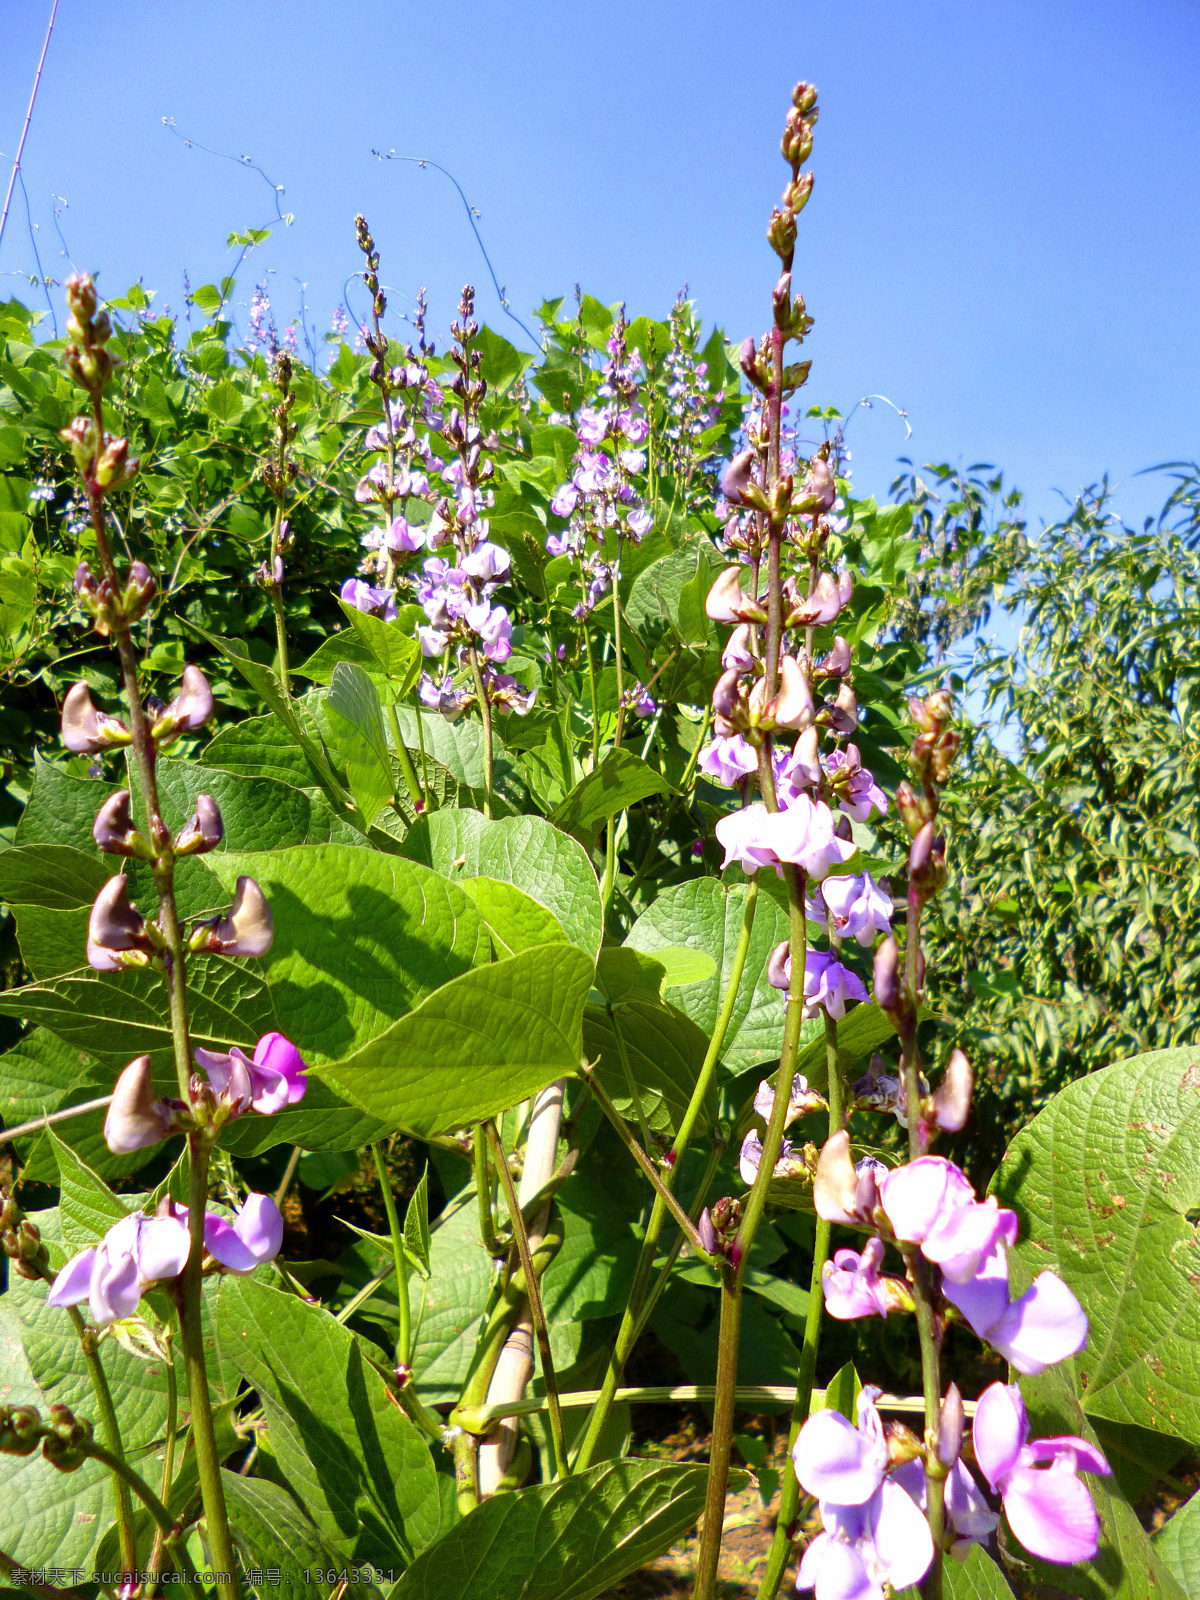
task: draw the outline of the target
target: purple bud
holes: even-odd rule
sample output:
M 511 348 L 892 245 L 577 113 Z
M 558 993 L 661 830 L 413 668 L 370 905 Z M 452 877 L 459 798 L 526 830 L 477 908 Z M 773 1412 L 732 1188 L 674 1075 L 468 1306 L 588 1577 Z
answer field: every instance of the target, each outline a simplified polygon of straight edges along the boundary
M 718 679 L 712 694 L 712 703 L 716 711 L 727 718 L 731 718 L 740 701 L 739 675 L 736 668 L 731 668 Z
M 958 1132 L 965 1126 L 969 1113 L 973 1089 L 973 1070 L 967 1056 L 959 1049 L 955 1049 L 948 1062 L 941 1083 L 932 1098 L 932 1121 L 937 1128 L 947 1132 Z
M 175 840 L 174 850 L 177 856 L 207 853 L 219 845 L 223 837 L 223 823 L 219 809 L 213 797 L 203 793 L 197 796 L 195 813 Z
M 830 653 L 816 666 L 816 673 L 825 676 L 841 676 L 849 670 L 851 663 L 851 649 L 846 639 L 841 636 L 836 636 Z
M 788 990 L 790 983 L 790 972 L 791 966 L 789 941 L 785 940 L 775 946 L 768 960 L 768 980 L 771 985 L 782 990 Z
M 965 1410 L 960 1392 L 952 1382 L 941 1405 L 937 1444 L 938 1457 L 944 1466 L 952 1468 L 960 1456 L 965 1428 Z
M 249 876 L 238 876 L 233 904 L 225 915 L 217 921 L 204 948 L 228 955 L 251 957 L 263 956 L 270 948 L 274 937 L 273 919 L 268 905 L 258 884 Z
M 144 920 L 128 900 L 128 879 L 120 873 L 108 880 L 96 896 L 89 919 L 88 936 L 89 942 L 105 951 L 124 951 L 148 948 L 148 942 Z
M 757 347 L 753 336 L 748 336 L 743 340 L 739 353 L 739 363 L 742 371 L 750 378 L 756 365 L 757 355 Z
M 97 710 L 92 703 L 86 682 L 80 681 L 73 685 L 64 699 L 62 711 L 62 737 L 67 749 L 77 754 L 91 754 L 129 744 L 132 740 L 128 730 L 120 720 Z
M 726 468 L 720 480 L 721 494 L 732 504 L 748 506 L 762 500 L 762 490 L 754 480 L 753 473 L 756 457 L 753 448 L 748 448 L 735 456 Z
M 709 1208 L 705 1207 L 702 1211 L 698 1221 L 698 1230 L 703 1247 L 708 1254 L 712 1255 L 716 1253 L 717 1247 L 717 1237 Z
M 873 978 L 875 1001 L 884 1012 L 896 1012 L 900 1001 L 900 990 L 898 978 L 899 964 L 899 948 L 894 938 L 888 937 L 881 942 L 875 954 Z
M 205 675 L 195 666 L 189 665 L 184 667 L 180 690 L 154 723 L 151 733 L 160 748 L 183 732 L 198 730 L 213 714 L 213 696 Z
M 147 860 L 153 858 L 153 851 L 147 840 L 137 829 L 132 820 L 130 802 L 130 790 L 121 790 L 110 797 L 97 814 L 93 828 L 93 837 L 98 847 L 104 852 Z
M 174 1114 L 171 1108 L 154 1095 L 150 1055 L 143 1055 L 131 1062 L 122 1072 L 117 1081 L 104 1125 L 104 1138 L 111 1152 L 122 1155 L 156 1144 L 170 1132 L 174 1122 Z
M 144 614 L 157 591 L 157 582 L 151 570 L 141 561 L 134 561 L 131 567 L 122 602 L 126 618 L 130 621 L 136 620 Z

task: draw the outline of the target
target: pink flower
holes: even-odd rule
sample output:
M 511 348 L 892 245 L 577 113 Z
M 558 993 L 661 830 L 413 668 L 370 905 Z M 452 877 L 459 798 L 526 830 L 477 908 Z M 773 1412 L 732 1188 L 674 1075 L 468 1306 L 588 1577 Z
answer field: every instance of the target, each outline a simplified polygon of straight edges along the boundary
M 851 1320 L 874 1315 L 885 1317 L 893 1310 L 912 1311 L 913 1299 L 903 1280 L 879 1273 L 884 1257 L 884 1243 L 876 1236 L 867 1241 L 861 1254 L 849 1249 L 841 1249 L 824 1265 L 822 1285 L 826 1311 L 837 1320 Z
M 262 1115 L 270 1115 L 302 1099 L 307 1089 L 307 1068 L 295 1046 L 280 1033 L 272 1032 L 259 1038 L 252 1060 L 236 1045 L 226 1054 L 197 1048 L 194 1053 L 196 1061 L 204 1070 L 215 1093 L 230 1104 L 236 1117 L 251 1107 Z
M 835 930 L 843 937 L 852 937 L 864 948 L 871 948 L 878 933 L 890 931 L 892 896 L 875 883 L 868 871 L 859 876 L 827 876 L 820 889 L 824 903 L 833 916 Z
M 250 1193 L 232 1223 L 212 1212 L 205 1212 L 204 1245 L 209 1254 L 234 1274 L 242 1275 L 273 1259 L 278 1253 L 283 1241 L 283 1219 L 274 1200 L 268 1195 Z
M 108 1231 L 100 1245 L 73 1258 L 57 1275 L 47 1296 L 47 1305 L 64 1308 L 88 1300 L 90 1320 L 99 1328 L 134 1315 L 143 1292 L 154 1283 L 176 1277 L 184 1269 L 190 1252 L 190 1239 L 186 1220 L 170 1214 L 150 1217 L 136 1211 L 121 1219 Z
M 1002 1495 L 1005 1514 L 1017 1539 L 1034 1555 L 1053 1562 L 1066 1564 L 1094 1559 L 1098 1546 L 1098 1518 L 1087 1486 L 1077 1477 L 1078 1469 L 1106 1475 L 1111 1471 L 1101 1452 L 1080 1437 L 1060 1436 L 1028 1442 L 1029 1424 L 1019 1387 L 996 1382 L 979 1399 L 972 1428 L 976 1461 L 994 1491 Z
M 820 1006 L 836 1019 L 844 1018 L 848 1003 L 866 1000 L 866 987 L 855 973 L 841 964 L 832 953 L 809 949 L 806 953 L 803 991 L 805 999 L 804 1017 L 815 1017 Z M 785 990 L 791 986 L 791 958 L 787 942 L 782 942 L 774 950 L 768 964 L 768 979 L 773 986 Z
M 741 734 L 716 738 L 702 750 L 698 762 L 698 768 L 721 785 L 734 788 L 744 777 L 757 770 L 757 754 Z
M 110 1151 L 116 1154 L 128 1154 L 160 1142 L 171 1131 L 174 1121 L 174 1109 L 154 1095 L 150 1055 L 143 1055 L 131 1062 L 118 1077 L 104 1123 L 104 1137 Z

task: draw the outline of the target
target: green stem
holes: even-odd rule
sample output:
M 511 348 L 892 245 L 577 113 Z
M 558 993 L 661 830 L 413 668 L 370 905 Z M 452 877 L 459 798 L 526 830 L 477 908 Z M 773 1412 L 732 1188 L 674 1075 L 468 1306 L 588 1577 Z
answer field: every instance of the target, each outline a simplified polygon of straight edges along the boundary
M 270 588 L 276 631 L 280 683 L 285 697 L 290 698 L 291 692 L 285 615 L 281 590 L 277 584 L 272 583 Z
M 0 1550 L 0 1576 L 4 1577 L 13 1589 L 41 1597 L 45 1600 L 58 1600 L 58 1597 L 73 1592 L 36 1581 L 29 1569 L 18 1562 L 5 1551 Z M 19 1581 L 16 1577 L 17 1573 L 30 1573 Z
M 93 1441 L 86 1447 L 85 1454 L 106 1464 L 114 1474 L 118 1475 L 143 1502 L 169 1541 L 175 1530 L 174 1520 L 167 1508 L 139 1474 L 122 1458 Z
M 784 1036 L 771 1114 L 768 1121 L 755 1180 L 744 1204 L 729 1263 L 723 1271 L 719 1354 L 706 1503 L 693 1600 L 714 1600 L 723 1528 L 723 1518 L 736 1405 L 736 1381 L 743 1281 L 749 1253 L 765 1208 L 767 1195 L 782 1141 L 789 1105 L 804 1010 L 803 989 L 807 940 L 804 900 L 804 875 L 798 867 L 784 872 L 788 898 L 791 972 L 784 1027 Z
M 618 535 L 618 553 L 617 572 L 613 580 L 614 639 L 615 655 L 617 702 L 617 718 L 613 749 L 620 748 L 622 742 L 626 712 L 623 689 L 623 664 L 621 630 L 621 613 L 619 591 L 621 540 Z
M 489 820 L 493 814 L 493 741 L 492 708 L 486 692 L 476 650 L 472 645 L 468 650 L 468 659 L 483 722 L 485 781 L 484 814 Z
M 681 1229 L 673 1241 L 664 1263 L 645 1298 L 639 1312 L 634 1332 L 634 1341 L 640 1338 L 652 1317 L 658 1302 L 668 1283 L 670 1274 L 688 1237 Z M 715 1144 L 688 1215 L 691 1222 L 696 1223 L 703 1208 L 716 1168 L 726 1147 L 723 1141 L 717 1140 Z
M 654 1189 L 657 1197 L 666 1205 L 675 1221 L 695 1250 L 707 1255 L 696 1227 L 656 1170 L 653 1161 L 631 1133 L 627 1124 L 603 1088 L 593 1070 L 587 1070 L 586 1077 L 589 1087 L 610 1122 Z
M 167 1414 L 164 1444 L 163 1467 L 159 1497 L 168 1510 L 174 1473 L 174 1462 L 178 1421 L 177 1384 L 171 1340 L 168 1332 L 166 1339 Z M 159 1524 L 155 1531 L 148 1568 L 152 1578 L 142 1591 L 143 1597 L 152 1594 L 155 1580 L 160 1571 L 166 1530 Z
M 558 1388 L 541 1294 L 527 1233 L 506 1153 L 494 1121 L 488 1121 L 487 1131 L 495 1164 L 502 1186 L 524 1278 L 526 1295 L 538 1345 L 549 1408 L 549 1415 L 556 1479 L 561 1479 L 570 1475 L 558 1395 Z
M 481 1237 L 484 1248 L 490 1257 L 496 1259 L 504 1254 L 496 1236 L 491 1194 L 491 1182 L 488 1162 L 486 1133 L 481 1125 L 476 1125 L 473 1131 L 474 1170 Z
M 88 1333 L 84 1317 L 77 1307 L 71 1306 L 69 1312 L 79 1337 L 109 1451 L 114 1459 L 125 1465 L 125 1455 L 115 1408 L 101 1360 L 94 1343 L 94 1335 Z M 122 1475 L 114 1471 L 114 1483 L 117 1523 L 124 1571 L 137 1571 L 138 1566 L 132 1504 L 129 1488 Z
M 418 738 L 418 743 L 421 765 L 421 791 L 425 801 L 427 809 L 431 809 L 430 784 L 429 780 L 428 765 L 423 726 L 423 715 L 418 692 L 414 697 L 414 708 Z
M 796 1521 L 800 1491 L 792 1460 L 792 1447 L 811 1410 L 819 1339 L 824 1307 L 824 1267 L 829 1255 L 831 1224 L 819 1216 L 815 1224 L 813 1262 L 804 1337 L 798 1365 L 797 1385 L 792 1409 L 777 1524 L 755 1600 L 774 1600 L 790 1558 L 797 1530 Z M 844 1094 L 838 1055 L 836 1022 L 824 1011 L 830 1135 L 842 1128 L 845 1118 Z
M 374 1141 L 371 1147 L 381 1187 L 390 1233 L 396 1278 L 399 1315 L 399 1330 L 395 1353 L 397 1367 L 407 1370 L 411 1363 L 411 1310 L 409 1300 L 407 1263 L 405 1255 L 402 1230 L 381 1146 Z
M 227 1600 L 236 1600 L 239 1588 L 235 1552 L 230 1534 L 205 1363 L 201 1314 L 201 1274 L 210 1146 L 201 1134 L 189 1134 L 190 1175 L 189 1200 L 190 1257 L 178 1282 L 177 1299 L 182 1349 L 191 1415 L 192 1438 L 205 1517 L 208 1548 L 217 1571 L 229 1572 L 232 1588 Z
M 638 1317 L 650 1284 L 655 1257 L 668 1213 L 666 1202 L 657 1192 L 639 1255 L 629 1301 L 622 1318 L 599 1396 L 593 1407 L 575 1458 L 577 1472 L 589 1466 L 603 1432 L 624 1367 L 639 1334 Z M 717 1021 L 693 1093 L 676 1134 L 662 1181 L 667 1191 L 673 1191 L 682 1154 L 694 1130 L 715 1078 L 716 1068 L 737 999 L 748 954 L 758 895 L 757 878 L 748 883 L 740 933 Z
M 506 1403 L 486 1403 L 471 1407 L 461 1406 L 452 1414 L 451 1422 L 482 1436 L 496 1421 L 506 1417 L 538 1414 L 548 1409 L 547 1398 L 534 1396 Z M 617 1403 L 679 1404 L 710 1403 L 716 1398 L 716 1385 L 621 1386 L 616 1392 Z M 748 1409 L 788 1402 L 795 1392 L 792 1385 L 737 1385 L 736 1397 Z M 923 1398 L 881 1394 L 876 1403 L 879 1410 L 916 1414 L 923 1409 Z M 601 1390 L 560 1393 L 559 1399 L 562 1409 L 579 1409 L 594 1404 Z M 824 1404 L 826 1390 L 813 1388 L 812 1398 L 819 1406 Z M 967 1402 L 967 1415 L 973 1415 L 973 1402 Z
M 276 1206 L 281 1208 L 293 1182 L 303 1153 L 299 1146 L 294 1146 L 279 1184 L 274 1195 L 274 1199 Z
M 393 744 L 410 799 L 419 810 L 423 806 L 424 795 L 408 749 L 401 733 L 396 705 L 393 701 L 388 707 L 389 716 L 393 737 Z

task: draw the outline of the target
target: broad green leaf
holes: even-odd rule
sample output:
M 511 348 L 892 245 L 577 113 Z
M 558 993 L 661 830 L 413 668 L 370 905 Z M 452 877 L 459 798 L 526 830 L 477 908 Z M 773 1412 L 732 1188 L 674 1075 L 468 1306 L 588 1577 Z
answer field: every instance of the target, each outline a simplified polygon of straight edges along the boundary
M 427 1276 L 430 1270 L 431 1240 L 429 1221 L 428 1183 L 429 1170 L 427 1166 L 409 1203 L 405 1216 L 403 1233 L 406 1247 L 422 1265 Z
M 1155 1534 L 1152 1541 L 1158 1554 L 1181 1586 L 1188 1600 L 1200 1600 L 1200 1492 L 1172 1515 L 1162 1528 Z
M 712 976 L 673 989 L 671 999 L 708 1036 L 712 1033 L 731 972 L 742 923 L 747 891 L 746 884 L 726 885 L 712 878 L 700 878 L 666 889 L 637 920 L 625 944 L 661 960 L 660 950 L 683 947 L 709 956 L 715 962 Z M 780 992 L 769 985 L 766 969 L 771 950 L 789 934 L 786 913 L 772 895 L 759 891 L 744 974 L 722 1050 L 722 1061 L 735 1074 L 778 1057 L 782 1042 L 784 1007 Z
M 204 860 L 228 892 L 240 874 L 248 874 L 259 883 L 273 911 L 275 940 L 261 964 L 284 1030 L 312 1067 L 338 1063 L 381 1035 L 391 1022 L 490 953 L 479 915 L 462 890 L 421 865 L 371 850 L 331 844 L 262 852 L 212 854 Z
M 1109 1477 L 1085 1474 L 1100 1521 L 1099 1550 L 1095 1560 L 1076 1566 L 1064 1566 L 1030 1558 L 1030 1575 L 1063 1594 L 1087 1600 L 1148 1600 L 1186 1600 L 1186 1596 L 1130 1506 Z M 1098 1443 L 1078 1401 L 1077 1370 L 1080 1357 L 1050 1368 L 1037 1377 L 1025 1377 L 1020 1380 L 1033 1438 L 1076 1435 Z
M 1020 1243 L 1009 1253 L 1015 1294 L 1045 1267 L 1055 1270 L 1075 1292 L 1089 1318 L 1088 1347 L 1070 1363 L 1088 1415 L 1141 1425 L 1200 1445 L 1200 1243 L 1194 1218 L 1200 1203 L 1200 1053 L 1191 1047 L 1143 1054 L 1070 1084 L 1015 1138 L 991 1186 L 1003 1204 L 1015 1208 L 1021 1223 Z
M 220 1285 L 216 1324 L 221 1351 L 266 1402 L 270 1444 L 291 1487 L 324 1538 L 339 1545 L 343 1558 L 388 1567 L 407 1562 L 438 1534 L 441 1512 L 436 1471 L 424 1440 L 388 1392 L 380 1375 L 364 1360 L 354 1336 L 325 1309 L 246 1278 L 226 1278 Z
M 579 783 L 554 811 L 553 822 L 565 832 L 591 834 L 597 831 L 606 819 L 651 795 L 671 793 L 671 785 L 657 772 L 628 749 L 611 749 L 595 769 Z
M 303 1100 L 269 1116 L 247 1114 L 227 1126 L 221 1137 L 222 1147 L 241 1157 L 258 1155 L 280 1144 L 295 1144 L 310 1152 L 330 1152 L 361 1148 L 390 1130 L 380 1119 L 369 1116 L 312 1074 Z
M 34 979 L 44 981 L 87 970 L 85 957 L 90 908 L 82 907 L 71 910 L 53 910 L 34 905 L 15 907 L 14 914 L 22 961 Z
M 626 945 L 605 947 L 597 957 L 596 985 L 611 1006 L 632 998 L 658 1000 L 666 975 L 666 965 L 655 957 L 649 956 Z
M 364 822 L 369 826 L 394 792 L 389 753 L 378 692 L 367 673 L 360 667 L 343 661 L 335 667 L 326 701 L 337 736 L 338 751 L 346 765 L 351 789 Z
M 518 350 L 506 339 L 487 326 L 480 330 L 476 343 L 482 357 L 482 373 L 490 388 L 505 393 L 534 358 L 526 352 Z
M 581 1015 L 593 968 L 589 957 L 572 945 L 553 943 L 463 974 L 444 986 L 354 1054 L 322 1070 L 322 1075 L 339 1091 L 393 1128 L 403 1128 L 423 1138 L 469 1125 L 515 1104 L 561 1076 L 578 1072 L 582 1056 Z
M 566 935 L 556 917 L 534 898 L 512 884 L 485 877 L 461 879 L 463 890 L 474 903 L 493 940 L 498 958 L 515 954 L 538 945 L 565 941 Z
M 324 1573 L 338 1566 L 315 1524 L 300 1509 L 285 1489 L 262 1478 L 245 1478 L 234 1472 L 221 1472 L 231 1531 L 245 1573 L 258 1572 L 259 1581 L 246 1580 L 246 1587 L 261 1600 L 306 1600 L 329 1593 L 336 1585 L 305 1576 L 306 1571 Z M 273 1568 L 279 1574 L 272 1583 L 266 1580 L 266 1571 Z
M 829 1381 L 825 1391 L 824 1408 L 837 1411 L 857 1426 L 856 1404 L 862 1386 L 853 1362 L 846 1362 Z
M 555 1366 L 561 1372 L 580 1356 L 585 1322 L 615 1315 L 624 1310 L 631 1287 L 640 1245 L 622 1208 L 613 1205 L 611 1195 L 593 1180 L 577 1172 L 556 1197 L 563 1223 L 564 1241 L 544 1277 L 542 1291 Z
M 709 1040 L 684 1013 L 656 997 L 651 999 L 632 994 L 608 1011 L 589 1004 L 584 1018 L 584 1043 L 589 1061 L 599 1061 L 596 1069 L 604 1088 L 622 1115 L 635 1125 L 638 1119 L 621 1053 L 622 1047 L 647 1124 L 654 1133 L 671 1134 L 677 1131 L 696 1084 Z M 715 1082 L 697 1120 L 695 1132 L 703 1135 L 716 1115 L 716 1087 Z
M 330 635 L 304 663 L 290 668 L 292 677 L 303 677 L 323 685 L 330 684 L 335 668 L 339 663 L 350 662 L 369 671 L 379 667 L 374 652 L 354 628 L 343 628 L 340 632 Z
M 485 789 L 485 765 L 482 727 L 478 721 L 464 718 L 451 725 L 438 713 L 419 713 L 409 706 L 397 705 L 395 711 L 401 733 L 419 775 L 421 740 L 428 757 L 446 767 L 459 785 L 472 790 L 481 798 Z M 501 729 L 495 729 L 493 737 L 493 782 L 495 794 L 515 806 L 519 805 L 525 794 L 525 787 L 518 767 L 504 745 Z M 389 741 L 393 738 L 389 718 L 387 730 Z
M 48 1134 L 58 1167 L 61 1194 L 60 1207 L 62 1236 L 66 1244 L 82 1249 L 96 1245 L 114 1224 L 128 1215 L 130 1209 L 115 1195 L 104 1181 L 50 1128 Z
M 0 852 L 0 899 L 17 906 L 35 906 L 59 911 L 90 907 L 101 887 L 120 869 L 121 863 L 111 857 L 106 860 L 94 849 L 89 853 L 65 844 L 40 843 L 18 846 Z
M 716 964 L 714 957 L 707 951 L 687 949 L 682 947 L 664 946 L 655 951 L 653 959 L 665 968 L 662 984 L 663 988 L 702 983 L 715 976 Z
M 273 715 L 250 718 L 222 729 L 200 754 L 199 762 L 203 769 L 217 768 L 248 779 L 267 779 L 305 791 L 319 791 L 322 786 L 321 776 L 291 732 Z
M 949 1557 L 944 1561 L 943 1578 L 946 1600 L 1012 1600 L 1013 1592 L 1002 1572 L 990 1555 L 978 1545 L 971 1545 L 964 1561 Z M 919 1600 L 919 1591 L 907 1588 L 897 1600 Z
M 524 816 L 489 821 L 476 810 L 459 809 L 434 812 L 418 818 L 403 841 L 403 853 L 458 881 L 481 876 L 511 883 L 547 908 L 558 921 L 569 941 L 594 955 L 598 952 L 604 930 L 598 881 L 591 860 L 580 844 L 540 817 Z
M 488 1499 L 413 1563 L 390 1594 L 389 1600 L 542 1600 L 594 1600 L 618 1581 L 664 1551 L 694 1523 L 703 1505 L 707 1469 L 675 1464 L 629 1459 L 600 1465 L 557 1484 L 538 1485 Z M 736 1469 L 730 1475 L 730 1488 L 740 1491 L 749 1479 Z
M 0 1116 L 5 1127 L 13 1127 L 42 1115 L 100 1096 L 110 1090 L 118 1065 L 107 1079 L 102 1065 L 92 1054 L 69 1047 L 47 1030 L 38 1028 L 24 1035 L 0 1060 Z M 36 1181 L 56 1183 L 57 1168 L 43 1132 L 19 1141 L 23 1162 L 23 1175 Z M 60 1127 L 61 1136 L 83 1155 L 85 1142 L 94 1144 L 104 1112 L 87 1114 Z M 82 1122 L 88 1124 L 86 1138 L 81 1140 L 80 1130 Z
M 402 631 L 403 619 L 387 623 L 381 618 L 361 611 L 342 600 L 340 606 L 358 640 L 366 645 L 376 672 L 397 683 L 401 695 L 408 694 L 419 675 L 422 655 L 417 639 Z
M 18 825 L 16 839 L 18 846 L 56 844 L 94 853 L 94 859 L 101 860 L 92 840 L 92 828 L 96 814 L 104 803 L 121 786 L 102 781 L 74 777 L 63 768 L 35 753 L 33 788 Z
M 192 816 L 199 793 L 211 794 L 221 812 L 226 834 L 217 851 L 273 849 L 287 845 L 332 843 L 362 845 L 364 835 L 344 821 L 320 795 L 300 793 L 289 784 L 258 776 L 240 776 L 193 761 L 160 759 L 157 765 L 160 802 L 167 825 L 176 831 Z

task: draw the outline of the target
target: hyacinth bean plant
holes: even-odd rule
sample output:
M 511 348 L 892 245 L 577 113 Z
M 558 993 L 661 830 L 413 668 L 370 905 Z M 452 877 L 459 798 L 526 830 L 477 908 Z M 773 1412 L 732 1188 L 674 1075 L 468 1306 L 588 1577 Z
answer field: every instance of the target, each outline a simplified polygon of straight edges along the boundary
M 976 1076 L 949 1017 L 930 1009 L 922 922 L 945 887 L 952 842 L 939 819 L 961 747 L 951 686 L 887 633 L 887 595 L 905 530 L 853 495 L 841 431 L 808 440 L 798 407 L 811 319 L 793 277 L 818 97 L 799 83 L 782 136 L 787 182 L 766 234 L 778 263 L 765 333 L 700 349 L 685 300 L 659 325 L 580 298 L 573 322 L 547 304 L 538 367 L 478 322 L 468 287 L 439 356 L 422 293 L 406 344 L 390 335 L 376 241 L 356 218 L 368 317 L 324 380 L 267 332 L 261 296 L 244 361 L 269 420 L 253 479 L 260 509 L 256 579 L 274 650 L 255 652 L 199 604 L 181 612 L 177 691 L 162 699 L 151 629 L 186 560 L 155 571 L 137 485 L 193 470 L 195 448 L 122 434 L 123 358 L 134 346 L 85 275 L 69 279 L 64 371 L 87 405 L 60 430 L 76 476 L 74 589 L 90 668 L 62 694 L 59 749 L 38 756 L 26 811 L 0 866 L 28 981 L 0 992 L 0 1011 L 23 1025 L 2 1066 L 12 1182 L 0 1221 L 10 1277 L 0 1308 L 0 1569 L 13 1585 L 145 1598 L 184 1581 L 217 1591 L 588 1600 L 696 1528 L 694 1596 L 717 1595 L 726 1499 L 754 1465 L 775 1531 L 753 1580 L 765 1600 L 788 1582 L 819 1600 L 1028 1594 L 1185 1597 L 1200 1521 L 1188 1506 L 1151 1542 L 1127 1501 L 1160 1436 L 1197 1442 L 1180 1349 L 1195 1349 L 1195 1173 L 1185 1161 L 1200 1073 L 1181 1050 L 1143 1057 L 1064 1090 L 1017 1139 L 984 1196 L 952 1154 L 969 1128 Z M 336 1263 L 283 1247 L 297 1192 L 355 1168 L 377 1182 L 386 1232 L 348 1223 Z M 639 1452 L 634 1410 L 647 1400 L 712 1408 L 706 1466 Z M 313 549 L 346 533 L 336 625 L 301 659 Z M 1182 1340 L 1169 1348 L 1129 1302 L 1139 1269 L 1161 1276 Z M 1126 1128 L 1134 1154 L 1092 1162 L 1091 1100 Z M 205 403 L 236 422 L 220 329 Z M 779 1468 L 737 1417 L 787 1417 Z M 692 1383 L 642 1384 L 649 1346 Z

